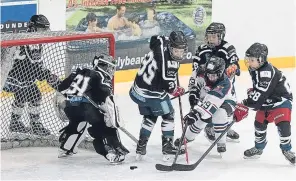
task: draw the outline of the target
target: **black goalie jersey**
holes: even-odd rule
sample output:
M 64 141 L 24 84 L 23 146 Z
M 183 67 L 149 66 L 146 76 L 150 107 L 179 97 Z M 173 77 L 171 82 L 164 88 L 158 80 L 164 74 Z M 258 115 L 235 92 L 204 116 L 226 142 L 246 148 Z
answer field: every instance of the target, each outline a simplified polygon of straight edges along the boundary
M 92 100 L 99 104 L 103 103 L 105 101 L 106 97 L 112 95 L 113 90 L 112 87 L 112 80 L 107 77 L 104 76 L 101 72 L 92 70 L 86 68 L 82 69 L 78 68 L 75 72 L 71 73 L 58 87 L 58 91 L 63 92 L 61 93 L 66 94 L 67 98 L 69 101 L 78 102 L 82 101 L 83 102 L 87 102 L 89 101 L 84 98 L 83 99 L 83 94 L 86 94 Z
M 169 93 L 173 92 L 176 87 L 176 75 L 180 66 L 178 61 L 173 60 L 170 56 L 169 50 L 167 48 L 167 43 L 168 39 L 163 36 L 155 36 L 150 39 L 156 41 L 155 44 L 158 46 L 153 47 L 153 51 L 149 52 L 143 61 L 139 70 L 136 76 L 132 89 L 140 95 L 146 98 L 163 98 Z

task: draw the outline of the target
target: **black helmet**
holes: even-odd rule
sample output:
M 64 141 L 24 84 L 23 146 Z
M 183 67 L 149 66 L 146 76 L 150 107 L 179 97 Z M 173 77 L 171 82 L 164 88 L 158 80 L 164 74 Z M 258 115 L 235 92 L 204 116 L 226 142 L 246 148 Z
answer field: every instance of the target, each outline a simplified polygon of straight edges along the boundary
M 115 61 L 112 56 L 106 54 L 102 54 L 98 56 L 95 56 L 92 63 L 92 64 L 95 71 L 97 71 L 101 72 L 106 75 L 111 79 L 113 78 L 116 68 Z
M 208 61 L 205 66 L 205 77 L 207 81 L 211 83 L 215 83 L 219 80 L 223 78 L 224 73 L 225 69 L 225 63 L 224 59 L 221 58 L 216 56 L 212 56 Z
M 181 31 L 172 31 L 169 37 L 169 42 L 168 46 L 171 57 L 175 60 L 182 60 L 186 54 L 188 50 L 188 45 L 187 40 L 183 32 Z M 183 49 L 184 51 L 183 55 L 181 56 L 174 55 L 173 50 L 173 48 L 179 49 Z
M 214 45 L 209 44 L 208 40 L 207 39 L 207 35 L 210 34 L 216 34 L 218 35 L 219 43 L 220 44 L 223 39 L 224 41 L 225 33 L 226 35 L 226 30 L 224 24 L 217 22 L 212 22 L 206 29 L 205 38 L 207 43 L 210 47 Z
M 259 43 L 255 43 L 251 45 L 247 50 L 245 54 L 245 64 L 246 62 L 247 64 L 248 58 L 257 58 L 258 64 L 259 62 L 259 67 L 257 68 L 259 68 L 266 62 L 267 62 L 268 49 L 266 45 L 264 44 Z M 252 69 L 251 67 L 250 69 Z
M 40 31 L 45 31 L 50 29 L 50 24 L 48 20 L 44 15 L 40 14 L 38 15 L 33 15 L 30 19 L 29 23 L 28 24 L 28 28 L 27 32 L 36 32 L 42 30 Z

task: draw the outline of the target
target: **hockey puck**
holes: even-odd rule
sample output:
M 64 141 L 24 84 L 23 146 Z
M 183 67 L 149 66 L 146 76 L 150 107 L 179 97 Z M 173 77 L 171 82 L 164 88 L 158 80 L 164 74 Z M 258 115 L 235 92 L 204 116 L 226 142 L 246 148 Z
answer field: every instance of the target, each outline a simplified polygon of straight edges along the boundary
M 136 166 L 130 166 L 130 170 L 133 170 L 139 168 Z

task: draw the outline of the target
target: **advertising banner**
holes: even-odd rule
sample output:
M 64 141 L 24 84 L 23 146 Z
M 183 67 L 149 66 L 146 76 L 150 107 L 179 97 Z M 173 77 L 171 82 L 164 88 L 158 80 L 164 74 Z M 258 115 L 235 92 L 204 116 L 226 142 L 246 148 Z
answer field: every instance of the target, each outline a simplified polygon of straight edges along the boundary
M 66 19 L 67 30 L 94 32 L 112 32 L 116 40 L 116 50 L 117 70 L 122 70 L 138 68 L 142 60 L 149 51 L 149 40 L 152 35 L 168 35 L 175 30 L 180 30 L 184 32 L 189 42 L 189 50 L 185 60 L 181 63 L 187 63 L 192 62 L 192 56 L 199 45 L 203 43 L 205 30 L 211 21 L 212 11 L 212 0 L 134 0 L 67 0 L 67 6 Z M 90 62 L 90 57 L 80 61 Z
M 7 32 L 11 33 L 24 32 L 27 30 L 27 23 L 31 17 L 33 15 L 37 13 L 37 0 L 33 0 L 28 1 L 24 0 L 1 0 L 1 23 L 0 28 L 1 26 L 1 32 Z

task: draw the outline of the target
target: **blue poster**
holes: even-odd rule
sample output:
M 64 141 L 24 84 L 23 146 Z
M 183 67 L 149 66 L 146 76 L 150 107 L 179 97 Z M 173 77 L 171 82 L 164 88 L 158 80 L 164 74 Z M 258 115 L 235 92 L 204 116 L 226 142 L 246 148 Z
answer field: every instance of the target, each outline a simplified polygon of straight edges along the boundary
M 1 23 L 0 27 L 2 32 L 16 33 L 17 32 L 25 32 L 27 29 L 27 23 L 31 17 L 32 15 L 37 14 L 37 1 L 15 0 L 1 0 Z

